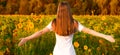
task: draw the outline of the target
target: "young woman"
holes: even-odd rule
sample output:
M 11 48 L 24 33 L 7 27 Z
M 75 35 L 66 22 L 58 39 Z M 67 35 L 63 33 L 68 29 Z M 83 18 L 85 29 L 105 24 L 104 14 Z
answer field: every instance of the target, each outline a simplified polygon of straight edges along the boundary
M 91 35 L 103 38 L 111 42 L 115 42 L 114 38 L 112 36 L 106 35 L 103 34 L 90 29 L 85 27 L 78 22 L 79 21 L 74 20 L 70 11 L 71 11 L 70 8 L 69 4 L 68 3 L 64 1 L 64 2 L 59 3 L 57 12 L 57 16 L 56 19 L 55 19 L 48 24 L 48 26 L 47 26 L 43 29 L 35 33 L 30 36 L 23 38 L 21 38 L 21 40 L 19 44 L 18 45 L 18 46 L 22 46 L 24 44 L 29 40 L 40 37 L 41 35 L 47 32 L 51 31 L 55 32 L 56 38 L 56 43 L 54 48 L 53 55 L 76 55 L 74 48 L 73 44 L 72 46 L 72 41 L 74 33 L 78 31 L 80 31 L 78 32 L 82 31 L 86 33 L 91 34 Z

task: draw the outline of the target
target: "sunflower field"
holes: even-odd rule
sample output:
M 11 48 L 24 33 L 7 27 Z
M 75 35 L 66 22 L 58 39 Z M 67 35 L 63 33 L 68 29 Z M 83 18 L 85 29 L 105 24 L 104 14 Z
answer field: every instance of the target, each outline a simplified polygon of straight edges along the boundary
M 20 47 L 18 47 L 19 39 L 25 37 L 26 37 L 42 29 L 48 25 L 50 21 L 51 21 L 57 16 L 55 15 L 0 15 L 0 55 L 52 55 L 53 49 L 54 49 L 55 41 L 56 41 L 54 32 L 52 32 L 52 31 L 42 35 L 40 38 L 34 39 L 30 41 L 29 41 L 24 45 Z M 79 21 L 82 25 L 86 27 L 94 30 L 101 33 L 113 36 L 114 37 L 116 41 L 115 43 L 111 43 L 104 39 L 84 33 L 85 32 L 76 32 L 73 39 L 73 44 L 77 55 L 120 55 L 120 22 L 120 16 L 108 16 L 110 15 L 102 16 L 95 16 L 83 15 L 81 16 L 73 15 L 74 19 Z

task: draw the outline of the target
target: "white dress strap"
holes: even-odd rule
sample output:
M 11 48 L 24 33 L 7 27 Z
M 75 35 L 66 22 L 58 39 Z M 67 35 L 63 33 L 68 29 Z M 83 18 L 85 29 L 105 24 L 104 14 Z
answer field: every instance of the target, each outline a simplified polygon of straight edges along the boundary
M 51 32 L 52 30 L 52 21 L 45 27 L 48 28 Z
M 84 27 L 81 23 L 78 22 L 78 31 L 81 32 Z

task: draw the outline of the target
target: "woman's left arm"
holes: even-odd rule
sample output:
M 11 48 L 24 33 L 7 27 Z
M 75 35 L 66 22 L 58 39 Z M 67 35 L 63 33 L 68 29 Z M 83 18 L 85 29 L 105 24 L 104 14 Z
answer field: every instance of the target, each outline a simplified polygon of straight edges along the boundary
M 92 35 L 95 36 L 103 38 L 111 42 L 115 42 L 115 40 L 112 36 L 103 34 L 95 31 L 85 27 L 81 30 L 84 32 Z

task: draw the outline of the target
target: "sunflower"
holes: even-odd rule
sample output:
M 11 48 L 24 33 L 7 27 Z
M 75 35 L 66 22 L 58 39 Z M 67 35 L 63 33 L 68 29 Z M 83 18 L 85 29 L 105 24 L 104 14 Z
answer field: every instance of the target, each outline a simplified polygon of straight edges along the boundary
M 17 35 L 17 33 L 13 33 L 13 37 L 16 37 Z
M 91 52 L 91 49 L 88 49 L 88 52 Z
M 99 39 L 99 43 L 102 44 L 105 42 L 101 39 Z
M 27 22 L 27 27 L 29 27 L 31 29 L 35 28 L 34 27 L 34 23 L 30 21 Z
M 104 16 L 102 16 L 101 20 L 105 20 L 107 18 Z
M 36 32 L 40 29 L 37 28 L 36 27 L 34 31 Z
M 4 30 L 8 27 L 5 25 L 3 27 L 2 25 L 2 30 Z
M 100 47 L 97 47 L 97 51 L 100 51 Z
M 20 23 L 24 21 L 23 20 L 21 17 L 19 20 Z
M 88 50 L 88 46 L 86 45 L 84 45 L 84 50 Z
M 78 42 L 74 42 L 74 45 L 77 49 L 79 47 L 79 43 Z
M 21 23 L 17 24 L 18 29 L 19 28 L 22 28 L 23 27 L 22 23 Z

